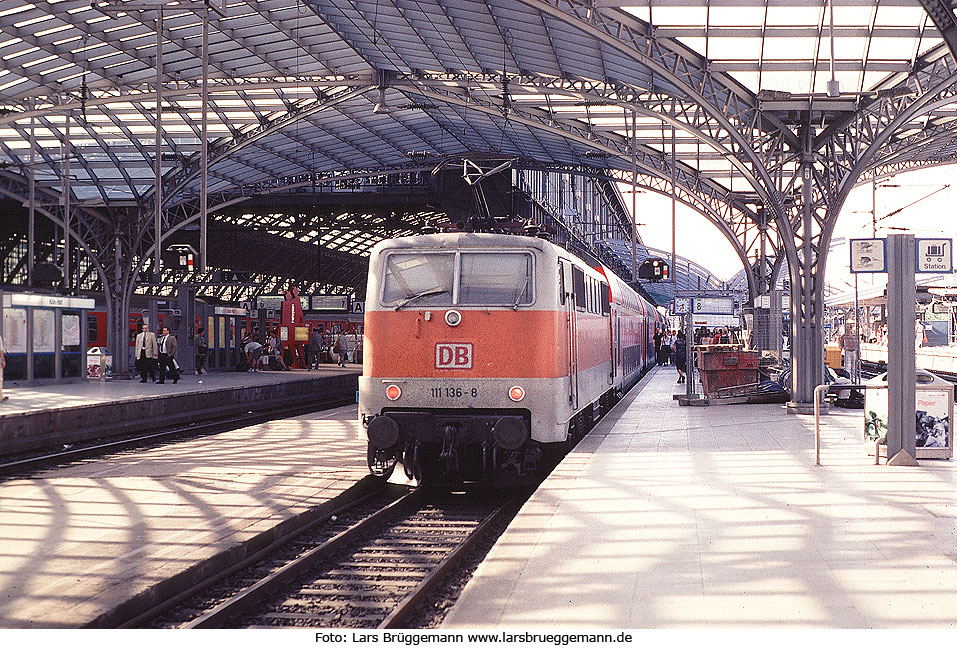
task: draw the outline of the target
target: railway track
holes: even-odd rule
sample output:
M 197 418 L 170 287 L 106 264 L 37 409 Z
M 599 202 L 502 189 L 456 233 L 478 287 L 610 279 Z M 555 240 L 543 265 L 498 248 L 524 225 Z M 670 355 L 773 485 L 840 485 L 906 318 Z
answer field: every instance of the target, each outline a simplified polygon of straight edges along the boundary
M 191 422 L 179 427 L 159 429 L 153 432 L 139 433 L 135 435 L 104 438 L 73 445 L 67 445 L 59 449 L 48 449 L 0 459 L 0 477 L 15 475 L 25 472 L 91 458 L 110 453 L 189 439 L 195 437 L 220 433 L 230 430 L 346 405 L 354 402 L 354 397 L 350 396 L 346 398 L 334 396 L 327 400 L 297 406 L 269 409 L 252 410 L 241 416 Z
M 410 490 L 388 485 L 381 493 L 352 505 L 295 536 L 293 540 L 227 575 L 199 593 L 183 597 L 183 601 L 156 618 L 128 624 L 156 628 L 246 628 L 299 627 L 322 628 L 388 628 L 405 626 L 421 600 L 442 582 L 457 563 L 473 546 L 487 538 L 482 535 L 515 512 L 528 492 L 495 498 L 486 494 L 433 492 L 424 489 Z

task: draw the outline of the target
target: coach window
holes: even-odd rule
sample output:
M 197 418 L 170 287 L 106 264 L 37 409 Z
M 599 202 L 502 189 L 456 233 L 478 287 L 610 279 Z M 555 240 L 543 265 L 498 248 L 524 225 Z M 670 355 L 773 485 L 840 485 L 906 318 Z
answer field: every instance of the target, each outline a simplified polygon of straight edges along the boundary
M 587 306 L 585 278 L 584 273 L 581 269 L 576 266 L 573 269 L 572 274 L 576 308 L 581 311 L 585 311 Z
M 461 252 L 460 276 L 457 301 L 458 305 L 486 305 L 509 306 L 527 305 L 533 302 L 532 255 L 524 253 L 504 253 L 500 252 L 478 253 L 469 253 Z
M 393 253 L 387 257 L 383 285 L 383 304 L 398 308 L 410 303 L 427 306 L 452 305 L 455 254 L 447 253 L 417 253 L 413 254 Z

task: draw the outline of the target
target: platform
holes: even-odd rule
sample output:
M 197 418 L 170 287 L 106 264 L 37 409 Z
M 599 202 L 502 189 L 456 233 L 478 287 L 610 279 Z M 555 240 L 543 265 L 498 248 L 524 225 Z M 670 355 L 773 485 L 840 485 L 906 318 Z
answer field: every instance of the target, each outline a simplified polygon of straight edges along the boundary
M 238 550 L 262 545 L 289 528 L 308 511 L 322 508 L 367 475 L 365 447 L 357 435 L 356 407 L 352 405 L 324 413 L 328 418 L 305 415 L 136 452 L 119 453 L 100 460 L 40 473 L 28 479 L 7 479 L 0 484 L 0 628 L 71 628 L 91 624 L 109 626 L 140 609 L 139 600 L 176 583 L 196 583 L 198 578 L 227 563 Z M 142 387 L 151 394 L 162 387 Z
M 306 405 L 332 395 L 342 395 L 352 401 L 362 365 L 348 364 L 344 369 L 334 365 L 324 365 L 317 371 L 300 370 L 251 372 L 228 372 L 198 375 L 184 374 L 176 385 L 169 380 L 162 385 L 151 382 L 141 383 L 137 380 L 99 380 L 54 385 L 21 387 L 5 385 L 4 394 L 9 400 L 0 403 L 0 456 L 53 446 L 70 445 L 93 438 L 138 432 L 150 428 L 164 428 L 201 420 L 225 418 L 245 413 L 250 410 L 292 407 Z
M 862 411 L 834 409 L 823 420 L 822 467 L 814 466 L 813 416 L 787 415 L 780 405 L 678 406 L 671 398 L 677 387 L 673 370 L 662 367 L 610 413 L 557 468 L 525 506 L 487 556 L 444 621 L 445 628 L 855 628 L 936 628 L 957 626 L 957 496 L 953 461 L 922 460 L 919 467 L 875 466 L 862 447 Z

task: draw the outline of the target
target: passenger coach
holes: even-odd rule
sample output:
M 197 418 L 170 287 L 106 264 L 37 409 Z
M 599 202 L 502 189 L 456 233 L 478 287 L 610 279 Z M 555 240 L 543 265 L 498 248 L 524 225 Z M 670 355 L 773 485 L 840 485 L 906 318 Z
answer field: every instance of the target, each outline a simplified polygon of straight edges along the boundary
M 606 412 L 655 360 L 651 341 L 655 326 L 664 323 L 658 312 L 606 268 L 594 269 L 565 250 L 539 238 L 503 234 L 449 233 L 398 238 L 381 242 L 371 253 L 365 317 L 363 374 L 359 382 L 359 414 L 368 438 L 368 463 L 374 474 L 386 475 L 401 460 L 408 476 L 439 483 L 486 482 L 509 484 L 529 482 L 548 468 Z

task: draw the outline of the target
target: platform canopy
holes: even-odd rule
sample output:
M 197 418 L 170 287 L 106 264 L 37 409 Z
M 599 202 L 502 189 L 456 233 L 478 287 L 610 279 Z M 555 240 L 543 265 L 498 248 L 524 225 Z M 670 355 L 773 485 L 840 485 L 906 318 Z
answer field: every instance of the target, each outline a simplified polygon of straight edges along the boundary
M 756 194 L 729 131 L 745 132 L 750 140 L 779 137 L 778 125 L 801 119 L 802 111 L 827 124 L 887 95 L 920 91 L 907 81 L 915 71 L 952 58 L 940 31 L 919 0 L 833 0 L 833 20 L 825 0 L 662 0 L 574 2 L 535 0 L 245 0 L 216 0 L 210 3 L 156 0 L 3 0 L 0 9 L 0 169 L 25 176 L 31 168 L 37 184 L 61 191 L 67 118 L 70 125 L 71 193 L 89 204 L 142 200 L 153 193 L 157 18 L 162 8 L 163 161 L 167 206 L 194 198 L 198 189 L 204 18 L 208 17 L 208 138 L 213 152 L 209 193 L 256 193 L 296 175 L 411 167 L 413 152 L 441 155 L 491 151 L 543 163 L 631 171 L 630 137 L 636 135 L 638 173 L 669 176 L 673 150 L 683 186 L 699 195 Z M 897 155 L 891 141 L 879 163 L 909 165 L 948 160 L 954 155 L 954 105 L 948 100 L 896 130 L 900 139 L 927 132 L 921 146 Z M 798 162 L 790 159 L 775 171 L 786 175 Z M 839 96 L 826 96 L 832 78 L 838 83 Z

